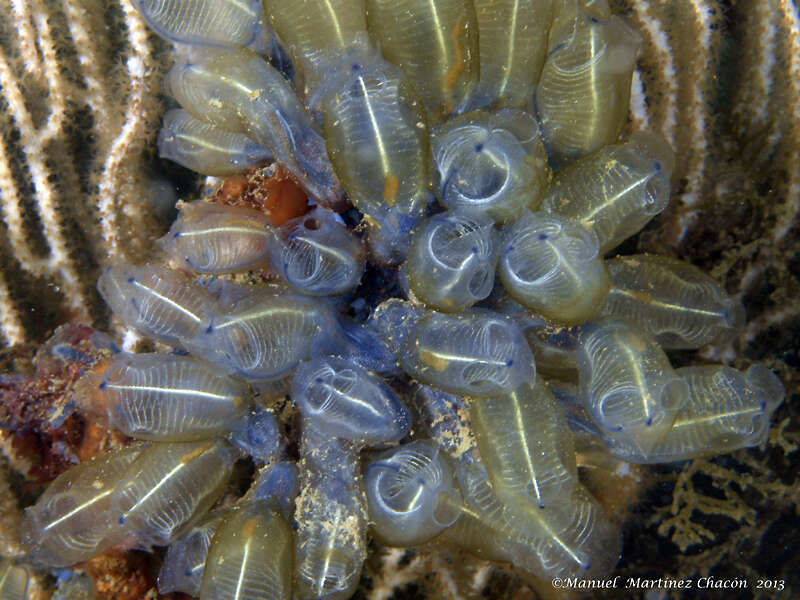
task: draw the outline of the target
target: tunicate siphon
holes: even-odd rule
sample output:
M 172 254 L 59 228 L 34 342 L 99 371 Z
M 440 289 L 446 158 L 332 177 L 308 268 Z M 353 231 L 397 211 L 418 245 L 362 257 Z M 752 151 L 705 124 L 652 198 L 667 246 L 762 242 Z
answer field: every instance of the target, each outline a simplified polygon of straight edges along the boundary
M 405 257 L 412 229 L 421 218 L 430 194 L 430 152 L 427 123 L 423 105 L 401 70 L 382 59 L 379 53 L 363 41 L 331 64 L 323 84 L 322 107 L 328 153 L 351 202 L 364 213 L 369 228 L 368 239 L 372 253 L 385 262 L 396 264 Z
M 721 285 L 698 268 L 687 262 L 664 256 L 644 254 L 616 258 L 606 262 L 612 285 L 603 313 L 607 315 L 630 320 L 653 335 L 664 349 L 695 349 L 712 342 L 728 340 L 739 331 L 744 323 L 744 309 L 739 301 L 729 296 Z
M 474 0 L 479 32 L 480 60 L 480 77 L 477 94 L 479 106 L 506 106 L 522 108 L 530 101 L 544 62 L 547 49 L 548 32 L 552 17 L 551 0 Z
M 433 2 L 426 0 L 367 0 L 367 22 L 370 32 L 387 60 L 401 67 L 422 98 L 432 122 L 437 123 L 464 106 L 478 77 L 480 66 L 477 19 L 472 2 L 461 0 L 440 0 Z
M 182 109 L 171 109 L 164 115 L 162 128 L 159 132 L 158 139 L 159 157 L 168 159 L 194 171 L 207 175 L 224 176 L 242 172 L 249 168 L 272 158 L 270 151 L 252 141 L 244 134 L 227 131 L 195 118 Z
M 414 231 L 405 267 L 410 287 L 416 297 L 432 308 L 446 312 L 457 312 L 488 296 L 492 290 L 499 246 L 499 237 L 490 218 L 477 213 L 473 214 L 459 211 L 448 212 L 430 217 Z
M 610 436 L 631 443 L 645 453 L 649 452 L 671 428 L 679 410 L 686 400 L 689 389 L 686 382 L 676 374 L 663 351 L 649 334 L 626 322 L 610 318 L 583 325 L 580 334 L 580 349 L 576 355 L 580 374 L 580 395 L 594 421 Z
M 442 205 L 455 209 L 462 208 L 485 213 L 496 221 L 515 220 L 524 207 L 538 208 L 549 177 L 547 158 L 536 119 L 524 111 L 507 109 L 494 114 L 481 111 L 470 112 L 448 121 L 433 134 L 431 141 Z
M 288 49 L 295 64 L 300 69 L 296 77 L 298 90 L 305 96 L 309 97 L 325 74 L 323 57 L 327 54 L 343 53 L 359 36 L 366 33 L 365 9 L 364 0 L 300 0 L 289 5 L 283 0 L 263 0 L 263 4 L 272 25 Z
M 97 286 L 98 290 L 115 315 L 125 323 L 147 336 L 172 345 L 180 345 L 195 337 L 208 326 L 211 313 L 218 307 L 212 295 L 179 273 L 149 264 L 135 266 L 125 262 L 119 262 L 107 268 L 99 278 Z
M 180 212 L 167 234 L 157 241 L 160 247 L 182 266 L 187 266 L 194 271 L 202 273 L 226 273 L 244 270 L 266 262 L 269 257 L 270 243 L 274 235 L 272 228 L 263 214 L 253 210 L 198 201 L 180 205 Z
M 556 163 L 577 158 L 617 140 L 629 110 L 631 80 L 637 51 L 642 39 L 639 33 L 615 15 L 604 21 L 596 19 L 581 8 L 576 25 L 571 34 L 553 49 L 546 59 L 536 91 L 535 100 L 547 146 Z
M 371 374 L 367 370 L 348 360 L 332 356 L 319 358 L 299 364 L 293 378 L 291 396 L 300 412 L 316 430 L 358 445 L 375 445 L 397 441 L 407 433 L 410 427 L 410 418 L 407 410 L 394 391 L 379 378 Z
M 28 570 L 24 567 L 19 565 L 15 565 L 9 561 L 4 560 L 0 560 L 0 600 L 28 600 L 27 592 L 29 577 Z
M 81 400 L 95 412 L 105 416 L 109 425 L 134 438 L 158 441 L 185 441 L 205 439 L 224 434 L 234 421 L 241 417 L 248 406 L 250 394 L 246 384 L 226 376 L 223 371 L 202 361 L 187 357 L 159 354 L 124 354 L 117 357 L 101 375 L 89 374 L 79 389 L 83 392 Z
M 318 432 L 311 427 L 304 427 L 301 442 L 301 481 L 295 516 L 298 527 L 295 536 L 295 568 L 294 593 L 297 600 L 344 600 L 351 597 L 356 588 L 367 552 L 366 525 L 366 501 L 362 487 L 357 453 L 345 443 Z
M 516 390 L 504 396 L 472 399 L 470 415 L 481 457 L 492 479 L 496 491 L 501 498 L 513 496 L 520 500 L 525 498 L 542 509 L 571 493 L 577 481 L 577 471 L 571 433 L 563 409 L 550 392 L 546 384 L 540 377 L 534 382 L 525 382 Z
M 181 592 L 194 596 L 199 595 L 203 572 L 213 536 L 229 509 L 223 508 L 206 515 L 184 535 L 169 545 L 156 581 L 160 595 L 175 592 Z
M 535 375 L 534 359 L 520 330 L 510 319 L 490 311 L 474 309 L 457 315 L 431 313 L 417 322 L 405 338 L 398 355 L 401 366 L 409 375 L 421 381 L 450 392 L 476 396 L 489 396 L 512 392 L 523 382 L 532 380 Z
M 768 369 L 759 365 L 753 366 L 745 373 L 723 365 L 707 365 L 677 369 L 676 374 L 684 380 L 688 386 L 687 401 L 679 411 L 671 429 L 647 452 L 642 452 L 632 445 L 611 438 L 610 447 L 613 453 L 631 462 L 644 463 L 660 463 L 684 460 L 697 457 L 718 455 L 744 447 L 762 445 L 767 439 L 771 414 L 783 400 L 785 391 L 779 379 Z
M 223 491 L 240 452 L 222 439 L 210 441 L 165 443 L 154 444 L 142 452 L 136 460 L 130 464 L 114 491 L 111 500 L 111 512 L 119 517 L 119 525 L 143 547 L 168 544 L 179 536 L 217 500 Z
M 133 4 L 142 13 L 151 29 L 170 41 L 187 44 L 230 46 L 248 46 L 256 50 L 262 49 L 264 44 L 264 16 L 259 0 L 136 0 Z
M 557 173 L 541 206 L 541 210 L 579 221 L 585 228 L 594 230 L 599 238 L 600 253 L 604 254 L 635 233 L 667 206 L 670 193 L 670 179 L 674 162 L 672 150 L 662 138 L 653 133 L 637 132 L 625 143 L 608 146 L 572 163 Z
M 506 290 L 519 302 L 536 313 L 557 323 L 569 325 L 583 322 L 600 313 L 609 289 L 609 282 L 606 268 L 599 256 L 597 238 L 592 231 L 588 231 L 576 222 L 543 213 L 527 213 L 504 231 L 499 262 L 499 276 Z
M 245 49 L 227 49 L 206 48 L 186 50 L 176 61 L 166 77 L 169 92 L 183 108 L 197 118 L 229 131 L 244 133 L 258 144 L 268 149 L 276 161 L 286 168 L 314 200 L 327 206 L 342 206 L 341 190 L 325 151 L 325 141 L 317 130 L 310 117 L 283 76 L 258 55 Z
M 128 467 L 141 453 L 143 446 L 136 444 L 96 456 L 91 460 L 72 467 L 57 477 L 47 488 L 34 505 L 25 510 L 22 526 L 22 542 L 30 556 L 50 567 L 65 567 L 86 560 L 120 542 L 124 535 L 119 530 L 116 513 L 111 510 L 111 498 L 115 488 L 122 479 Z
M 271 261 L 272 268 L 292 287 L 301 293 L 318 296 L 324 296 L 340 294 L 358 285 L 365 268 L 365 256 L 361 242 L 337 217 L 332 211 L 318 207 L 306 215 L 289 221 L 278 228 L 272 244 Z
M 435 443 L 425 440 L 417 440 L 386 451 L 367 464 L 364 479 L 372 534 L 383 543 L 392 546 L 408 546 L 422 543 L 437 535 L 456 520 L 460 513 L 461 500 L 460 494 L 454 485 L 451 468 Z
M 254 501 L 246 503 L 227 514 L 215 532 L 209 551 L 201 585 L 200 596 L 201 600 L 289 600 L 292 596 L 292 532 L 286 520 L 265 501 Z

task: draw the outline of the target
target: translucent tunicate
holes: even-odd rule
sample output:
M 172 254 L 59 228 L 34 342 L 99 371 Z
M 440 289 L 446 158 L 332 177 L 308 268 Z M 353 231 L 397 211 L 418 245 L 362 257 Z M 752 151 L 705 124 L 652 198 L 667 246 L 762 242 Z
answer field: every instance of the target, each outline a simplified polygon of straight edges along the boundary
M 428 436 L 449 456 L 455 459 L 459 459 L 475 445 L 472 429 L 469 418 L 469 410 L 466 398 L 440 390 L 436 388 L 415 382 L 413 386 L 414 392 L 411 400 L 411 404 L 414 410 L 415 433 L 421 433 Z
M 493 221 L 485 216 L 456 211 L 450 211 L 429 218 L 418 227 L 413 235 L 405 268 L 411 289 L 417 298 L 432 308 L 447 312 L 458 312 L 489 295 L 492 290 L 499 246 L 499 236 L 495 230 Z
M 167 76 L 168 90 L 187 112 L 218 127 L 234 132 L 244 133 L 258 144 L 268 149 L 276 161 L 285 167 L 315 201 L 326 206 L 342 206 L 341 190 L 325 151 L 325 141 L 312 122 L 311 118 L 281 74 L 258 55 L 245 49 L 220 49 L 206 48 L 198 50 L 189 49 L 179 56 Z
M 331 160 L 351 202 L 365 214 L 369 228 L 368 239 L 372 250 L 381 249 L 380 256 L 395 264 L 404 258 L 413 226 L 420 220 L 430 194 L 430 153 L 427 124 L 424 108 L 416 93 L 399 69 L 383 60 L 378 52 L 361 42 L 330 65 L 323 87 L 322 100 L 326 144 Z
M 241 417 L 248 406 L 250 394 L 246 384 L 226 376 L 223 371 L 204 362 L 188 357 L 160 354 L 125 354 L 118 357 L 100 376 L 89 375 L 83 387 L 95 411 L 106 415 L 109 425 L 134 438 L 159 441 L 183 441 L 207 439 L 224 433 L 234 421 Z
M 427 311 L 406 301 L 395 298 L 390 298 L 380 303 L 373 311 L 368 322 L 385 342 L 391 352 L 397 357 L 408 334 L 412 331 L 417 322 L 426 316 Z
M 170 41 L 188 44 L 230 46 L 249 46 L 258 51 L 264 44 L 264 17 L 259 0 L 135 0 L 134 5 L 145 18 L 149 26 L 157 33 Z
M 525 499 L 541 508 L 548 507 L 571 493 L 577 482 L 577 472 L 572 438 L 563 409 L 551 393 L 543 380 L 539 378 L 533 383 L 525 382 L 515 391 L 503 396 L 473 399 L 470 414 L 481 457 L 501 498 L 512 496 L 519 502 Z
M 543 65 L 547 49 L 548 31 L 552 16 L 551 0 L 474 0 L 479 32 L 480 60 L 480 78 L 477 92 L 478 104 L 482 106 L 506 106 L 522 108 L 529 102 Z
M 426 0 L 366 0 L 368 29 L 387 60 L 401 67 L 422 98 L 432 122 L 439 122 L 463 106 L 478 77 L 480 67 L 477 20 L 472 2 L 461 0 L 440 0 L 433 2 Z
M 203 575 L 200 597 L 204 600 L 288 600 L 292 595 L 292 532 L 286 520 L 266 502 L 254 500 L 228 513 L 214 534 Z
M 378 445 L 383 443 L 397 441 L 407 433 L 410 427 L 410 418 L 407 410 L 393 390 L 380 379 L 354 363 L 345 359 L 334 357 L 322 357 L 300 364 L 294 374 L 292 385 L 292 398 L 301 413 L 320 432 L 361 445 Z
M 389 450 L 377 457 L 366 466 L 364 481 L 372 533 L 382 542 L 390 546 L 406 546 L 420 544 L 437 535 L 456 520 L 460 514 L 459 508 L 461 504 L 460 492 L 454 487 L 452 472 L 436 444 L 426 440 L 417 440 Z
M 259 405 L 251 407 L 244 416 L 230 425 L 230 442 L 240 448 L 255 459 L 265 461 L 278 455 L 284 446 L 284 442 L 281 436 L 276 419 L 271 411 Z
M 191 351 L 207 359 L 248 378 L 261 379 L 278 379 L 286 375 L 300 362 L 330 341 L 330 332 L 334 330 L 335 323 L 327 305 L 307 296 L 294 293 L 268 293 L 255 289 L 236 301 L 224 312 L 215 316 L 210 326 L 188 346 Z
M 744 325 L 744 309 L 739 301 L 727 295 L 723 287 L 703 271 L 689 263 L 669 257 L 645 254 L 617 258 L 606 261 L 612 285 L 603 311 L 605 315 L 631 320 L 654 336 L 664 349 L 695 349 L 712 342 L 728 340 Z
M 295 64 L 300 68 L 297 78 L 298 88 L 306 96 L 312 94 L 325 73 L 323 56 L 330 53 L 343 53 L 361 35 L 365 35 L 366 29 L 364 0 L 300 0 L 289 6 L 282 0 L 263 0 L 263 4 L 272 25 L 287 47 Z
M 121 541 L 116 515 L 110 508 L 112 493 L 130 465 L 139 455 L 143 447 L 137 444 L 103 454 L 77 465 L 64 472 L 50 484 L 34 505 L 25 510 L 22 526 L 22 542 L 30 556 L 51 567 L 65 567 L 88 559 Z
M 431 145 L 437 169 L 437 176 L 442 204 L 453 209 L 462 208 L 485 213 L 496 221 L 515 220 L 524 207 L 537 208 L 545 191 L 549 175 L 547 159 L 538 125 L 534 117 L 522 111 L 507 109 L 494 114 L 481 111 L 470 112 L 448 121 L 433 134 Z
M 98 290 L 115 315 L 125 323 L 147 336 L 172 345 L 179 345 L 196 336 L 208 326 L 210 316 L 217 306 L 213 296 L 180 274 L 154 265 L 135 266 L 125 262 L 119 262 L 107 268 L 99 278 L 97 286 Z
M 629 237 L 641 230 L 644 225 L 667 206 L 670 193 L 670 179 L 674 162 L 672 150 L 662 138 L 652 133 L 637 132 L 625 143 L 608 146 L 572 163 L 557 173 L 542 203 L 541 210 L 579 221 L 585 228 L 593 230 L 598 236 L 600 253 L 604 254 Z
M 526 212 L 518 221 L 504 231 L 499 262 L 499 276 L 507 292 L 519 302 L 536 313 L 560 324 L 575 324 L 583 322 L 599 314 L 608 293 L 609 285 L 607 270 L 599 256 L 596 236 L 575 222 L 546 214 Z
M 545 62 L 536 91 L 535 101 L 547 147 L 557 162 L 578 158 L 616 140 L 620 133 L 629 109 L 631 81 L 637 51 L 642 39 L 639 33 L 615 15 L 607 20 L 599 20 L 580 8 L 576 26 L 570 35 L 552 49 Z
M 358 285 L 365 267 L 365 256 L 361 241 L 339 220 L 333 212 L 322 208 L 316 208 L 304 216 L 289 221 L 276 230 L 271 256 L 271 267 L 292 287 L 301 293 L 318 296 L 340 294 Z
M 212 512 L 205 516 L 184 535 L 169 545 L 157 578 L 157 585 L 160 594 L 168 594 L 174 592 L 181 592 L 194 596 L 199 595 L 203 572 L 213 536 L 229 509 L 225 508 Z
M 119 517 L 119 525 L 143 547 L 166 545 L 178 537 L 216 501 L 223 492 L 232 471 L 234 461 L 240 456 L 239 451 L 222 439 L 211 441 L 152 444 L 129 466 L 114 490 L 111 500 L 111 512 Z
M 360 469 L 356 453 L 344 443 L 316 431 L 310 427 L 304 427 L 301 448 L 302 467 L 300 489 L 295 516 L 298 527 L 295 536 L 295 562 L 294 597 L 300 600 L 345 600 L 354 594 L 367 553 L 366 527 L 367 523 L 366 502 L 361 484 Z
M 534 359 L 521 332 L 510 319 L 490 311 L 474 309 L 457 315 L 448 315 L 433 313 L 418 321 L 406 337 L 398 356 L 402 368 L 412 377 L 450 392 L 478 396 L 489 396 L 507 393 L 516 389 L 522 382 L 532 380 L 535 375 Z
M 251 167 L 271 159 L 270 151 L 253 142 L 244 134 L 227 131 L 195 118 L 182 109 L 171 109 L 164 115 L 162 128 L 159 132 L 158 143 L 159 157 L 168 159 L 194 171 L 207 175 L 224 176 L 242 172 Z
M 266 465 L 258 474 L 252 485 L 247 497 L 250 500 L 264 501 L 277 508 L 286 519 L 290 519 L 294 510 L 294 505 L 299 489 L 299 471 L 295 462 L 284 460 Z
M 17 565 L 5 560 L 0 560 L 0 599 L 5 600 L 28 600 L 27 592 L 29 576 L 27 569 L 23 566 Z
M 337 339 L 335 342 L 337 354 L 355 362 L 368 370 L 386 376 L 396 375 L 400 372 L 398 368 L 394 351 L 383 338 L 381 333 L 373 322 L 360 323 L 344 315 L 338 315 L 337 321 L 338 325 Z
M 758 365 L 753 366 L 745 373 L 722 365 L 677 368 L 676 373 L 688 386 L 687 401 L 679 411 L 671 429 L 647 452 L 643 452 L 634 446 L 611 438 L 608 442 L 613 453 L 631 462 L 644 463 L 660 463 L 684 460 L 697 457 L 718 455 L 749 446 L 757 446 L 766 442 L 771 414 L 784 399 L 785 391 L 780 381 L 770 370 Z
M 610 436 L 633 444 L 643 452 L 649 452 L 671 428 L 681 407 L 687 399 L 688 385 L 675 372 L 663 351 L 649 334 L 626 322 L 612 319 L 603 320 L 583 326 L 580 333 L 580 351 L 576 354 L 580 375 L 580 393 L 587 409 L 598 425 Z

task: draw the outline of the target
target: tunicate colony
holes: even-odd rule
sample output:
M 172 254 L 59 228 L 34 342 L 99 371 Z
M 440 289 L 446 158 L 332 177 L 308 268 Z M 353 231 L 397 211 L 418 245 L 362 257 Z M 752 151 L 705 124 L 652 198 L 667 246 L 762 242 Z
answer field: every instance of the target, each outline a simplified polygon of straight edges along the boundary
M 143 336 L 174 347 L 179 353 L 118 354 L 84 376 L 75 394 L 83 410 L 138 441 L 66 470 L 25 513 L 23 539 L 31 560 L 53 567 L 70 566 L 114 547 L 169 546 L 158 581 L 160 592 L 181 591 L 204 599 L 349 598 L 356 588 L 367 551 L 367 532 L 386 546 L 410 546 L 437 538 L 537 578 L 608 576 L 620 555 L 620 529 L 578 480 L 573 430 L 601 441 L 615 456 L 638 464 L 678 461 L 761 444 L 784 391 L 775 374 L 756 364 L 745 373 L 720 364 L 674 369 L 663 349 L 693 349 L 734 336 L 743 321 L 743 307 L 697 267 L 671 258 L 646 255 L 603 258 L 665 208 L 668 201 L 673 152 L 658 135 L 640 131 L 621 141 L 639 35 L 601 0 L 437 0 L 299 0 L 295 2 L 214 0 L 138 0 L 135 4 L 153 29 L 176 45 L 166 88 L 180 106 L 167 112 L 159 139 L 160 154 L 206 175 L 227 175 L 273 159 L 290 173 L 315 206 L 308 214 L 277 227 L 258 211 L 198 201 L 180 206 L 180 216 L 159 243 L 166 259 L 136 266 L 121 261 L 106 268 L 97 287 L 116 317 Z M 372 302 L 367 319 L 346 314 L 360 283 L 374 271 L 394 279 L 397 297 Z M 267 401 L 288 394 L 300 415 L 299 460 L 293 460 Z M 249 455 L 260 467 L 251 488 L 239 501 L 216 506 L 237 460 Z M 256 268 L 269 269 L 274 282 L 245 287 L 214 276 Z M 24 575 L 6 565 L 0 597 L 16 598 Z M 363 218 L 355 229 L 337 214 L 352 205 Z M 475 441 L 454 434 L 472 429 Z

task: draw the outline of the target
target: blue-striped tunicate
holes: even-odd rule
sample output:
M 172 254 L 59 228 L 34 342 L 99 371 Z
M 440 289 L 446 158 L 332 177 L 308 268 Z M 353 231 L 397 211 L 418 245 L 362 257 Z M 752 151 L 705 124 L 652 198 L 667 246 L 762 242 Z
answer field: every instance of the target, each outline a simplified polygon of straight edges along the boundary
M 423 543 L 453 524 L 460 514 L 461 501 L 460 494 L 455 487 L 451 468 L 435 443 L 424 440 L 417 440 L 387 451 L 378 456 L 366 466 L 364 478 L 371 532 L 381 541 L 391 546 L 407 546 Z
M 365 264 L 365 254 L 361 242 L 332 211 L 317 207 L 305 216 L 290 220 L 277 229 L 273 238 L 270 261 L 272 267 L 289 286 L 302 293 L 317 296 L 329 296 L 343 293 L 355 287 L 361 279 Z
M 436 185 L 443 205 L 452 209 L 466 209 L 483 213 L 497 221 L 514 221 L 525 207 L 538 208 L 546 189 L 550 174 L 538 124 L 533 116 L 521 110 L 508 109 L 495 113 L 480 111 L 470 112 L 450 120 L 435 131 L 431 138 L 431 146 L 435 162 Z
M 587 229 L 593 230 L 598 236 L 600 253 L 604 254 L 635 233 L 667 206 L 670 192 L 670 179 L 674 163 L 673 153 L 667 142 L 655 134 L 637 131 L 627 142 L 604 147 L 560 170 L 554 178 L 542 203 L 541 210 L 578 221 Z
M 504 231 L 498 268 L 501 281 L 510 295 L 529 309 L 556 323 L 570 325 L 583 322 L 599 314 L 609 290 L 607 269 L 598 255 L 597 236 L 582 227 L 576 222 L 539 212 L 527 213 Z
M 406 273 L 410 287 L 416 297 L 431 308 L 445 312 L 458 312 L 487 297 L 492 290 L 499 247 L 499 236 L 491 219 L 478 213 L 471 213 L 463 211 L 450 211 L 431 217 L 419 225 L 414 233 L 405 266 Z
M 410 429 L 410 418 L 407 410 L 395 392 L 381 380 L 353 362 L 337 357 L 321 357 L 298 365 L 293 378 L 291 395 L 300 412 L 313 427 L 321 432 L 358 445 L 377 445 L 400 440 Z
M 126 354 L 120 356 L 99 376 L 90 373 L 81 389 L 87 394 L 81 400 L 91 405 L 95 412 L 105 416 L 109 425 L 136 439 L 171 441 L 185 441 L 206 439 L 223 434 L 244 414 L 250 400 L 250 394 L 246 384 L 229 377 L 220 369 L 191 357 L 157 354 Z
M 173 109 L 164 114 L 163 123 L 158 138 L 159 156 L 173 161 L 189 169 L 206 175 L 223 176 L 242 172 L 249 168 L 272 159 L 270 151 L 254 142 L 244 134 L 224 130 L 204 121 L 197 119 L 182 109 Z

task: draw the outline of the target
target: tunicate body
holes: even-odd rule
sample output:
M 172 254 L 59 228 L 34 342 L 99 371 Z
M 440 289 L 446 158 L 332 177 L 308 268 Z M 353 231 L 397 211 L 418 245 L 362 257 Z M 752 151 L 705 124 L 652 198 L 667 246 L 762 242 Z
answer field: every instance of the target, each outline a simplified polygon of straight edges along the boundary
M 86 560 L 121 541 L 121 537 L 111 504 L 112 494 L 129 466 L 140 454 L 143 446 L 136 444 L 100 455 L 89 461 L 74 466 L 63 473 L 52 482 L 34 505 L 25 510 L 22 526 L 22 543 L 30 555 L 46 565 L 54 567 L 65 567 Z
M 454 485 L 452 471 L 436 444 L 426 440 L 416 440 L 384 452 L 366 466 L 364 481 L 372 534 L 385 544 L 392 546 L 408 546 L 422 543 L 437 535 L 458 518 L 461 501 L 460 494 Z
M 729 296 L 721 285 L 698 268 L 689 263 L 665 256 L 644 254 L 616 258 L 606 262 L 612 284 L 603 314 L 630 320 L 654 336 L 664 349 L 694 349 L 716 341 L 728 340 L 744 326 L 744 309 L 739 301 Z
M 111 512 L 119 517 L 119 525 L 140 544 L 145 547 L 167 545 L 183 533 L 195 521 L 210 508 L 223 492 L 232 471 L 233 464 L 239 456 L 239 452 L 224 440 L 219 439 L 211 441 L 165 443 L 155 444 L 146 449 L 127 469 L 115 489 L 111 499 Z
M 213 274 L 241 271 L 268 261 L 271 242 L 274 236 L 273 229 L 262 214 L 254 210 L 213 204 L 201 201 L 181 205 L 178 217 L 164 236 L 157 242 L 162 249 L 181 264 L 197 272 Z
M 635 233 L 668 205 L 670 190 L 670 179 L 674 162 L 672 150 L 663 139 L 653 133 L 637 132 L 625 143 L 608 146 L 572 163 L 557 173 L 542 203 L 541 210 L 579 221 L 585 228 L 593 230 L 598 236 L 600 253 L 604 254 Z
M 366 527 L 367 523 L 366 502 L 362 486 L 357 454 L 345 443 L 318 432 L 311 427 L 304 427 L 301 442 L 301 474 L 300 489 L 295 516 L 298 528 L 295 534 L 295 562 L 294 595 L 299 600 L 344 600 L 351 597 L 356 588 L 367 552 Z
M 137 266 L 124 262 L 119 262 L 107 268 L 99 278 L 97 288 L 103 298 L 117 317 L 143 334 L 171 345 L 179 345 L 195 337 L 208 326 L 211 313 L 217 308 L 216 301 L 211 294 L 182 275 L 155 265 L 148 264 Z
M 510 295 L 532 311 L 556 323 L 569 325 L 583 322 L 599 314 L 609 290 L 609 282 L 606 268 L 599 256 L 597 237 L 576 222 L 543 213 L 527 213 L 504 231 L 498 268 L 501 281 Z
M 545 61 L 536 91 L 535 101 L 547 147 L 556 163 L 577 158 L 616 141 L 620 133 L 629 109 L 631 81 L 637 51 L 642 39 L 640 34 L 615 15 L 604 21 L 596 19 L 581 8 L 576 25 L 571 34 L 551 50 Z
M 251 487 L 252 494 L 248 492 L 248 499 L 267 502 L 270 506 L 278 509 L 285 519 L 290 519 L 294 510 L 294 505 L 299 489 L 299 471 L 295 462 L 287 460 L 281 460 L 265 466 L 258 474 Z
M 185 441 L 207 439 L 224 433 L 247 410 L 250 394 L 245 384 L 229 377 L 221 370 L 204 362 L 188 357 L 159 354 L 126 354 L 118 357 L 102 375 L 90 378 L 89 386 L 92 400 L 97 408 L 106 413 L 109 425 L 134 438 L 158 441 Z
M 536 119 L 524 111 L 507 109 L 496 113 L 473 111 L 450 120 L 436 130 L 431 139 L 431 146 L 436 166 L 437 182 L 443 206 L 454 209 L 466 209 L 484 213 L 496 221 L 514 221 L 525 207 L 538 208 L 545 191 L 549 175 L 547 158 Z
M 203 574 L 200 596 L 200 600 L 289 600 L 292 596 L 292 532 L 286 520 L 265 501 L 253 501 L 228 512 L 216 531 L 212 540 Z
M 327 206 L 342 205 L 341 190 L 325 151 L 325 141 L 316 128 L 307 112 L 281 74 L 258 55 L 245 49 L 221 49 L 208 48 L 200 50 L 188 50 L 177 60 L 167 75 L 168 90 L 187 112 L 218 127 L 234 132 L 244 133 L 258 144 L 268 149 L 276 161 L 286 168 L 314 200 Z
M 546 508 L 571 493 L 577 482 L 577 472 L 572 438 L 563 409 L 553 396 L 542 379 L 538 378 L 535 382 L 525 382 L 516 390 L 504 396 L 473 399 L 470 414 L 481 457 L 501 498 L 512 496 L 521 499 L 526 498 L 540 508 Z
M 300 0 L 289 6 L 282 0 L 263 0 L 264 7 L 269 16 L 270 22 L 287 47 L 295 64 L 299 67 L 298 89 L 307 97 L 313 93 L 320 80 L 325 76 L 325 55 L 345 52 L 358 37 L 366 34 L 365 8 L 364 0 Z
M 158 141 L 159 156 L 173 161 L 193 171 L 207 175 L 224 176 L 242 172 L 249 168 L 272 158 L 270 151 L 252 141 L 244 134 L 227 131 L 195 118 L 182 109 L 171 109 L 164 115 L 162 128 L 159 132 Z
M 535 375 L 534 359 L 521 332 L 511 320 L 491 311 L 474 309 L 457 315 L 433 313 L 418 321 L 406 337 L 397 358 L 405 372 L 418 380 L 450 392 L 476 396 L 489 396 L 512 392 L 523 382 L 532 380 Z
M 362 42 L 331 65 L 323 85 L 325 90 L 322 99 L 326 146 L 334 167 L 351 202 L 365 214 L 369 227 L 368 240 L 371 250 L 384 249 L 378 255 L 394 265 L 405 257 L 412 228 L 420 220 L 430 194 L 430 152 L 427 123 L 424 108 L 416 93 L 401 71 L 381 58 L 377 52 Z
M 547 50 L 548 32 L 552 18 L 551 0 L 474 0 L 479 32 L 480 60 L 480 77 L 477 94 L 480 105 L 524 108 L 531 98 L 543 66 Z
M 365 268 L 365 254 L 360 240 L 339 221 L 333 212 L 322 208 L 316 208 L 306 215 L 289 221 L 278 228 L 272 244 L 271 263 L 274 270 L 294 289 L 307 295 L 324 296 L 340 294 L 358 285 Z
M 779 379 L 765 367 L 755 365 L 745 373 L 723 365 L 708 365 L 676 369 L 676 374 L 688 384 L 687 400 L 678 412 L 671 429 L 647 452 L 642 452 L 632 445 L 612 439 L 608 442 L 613 453 L 631 462 L 644 463 L 663 463 L 726 453 L 740 448 L 764 444 L 767 438 L 771 414 L 783 400 L 785 391 Z
M 280 452 L 284 444 L 275 417 L 271 411 L 255 403 L 243 417 L 231 424 L 229 428 L 230 434 L 229 439 L 232 444 L 240 448 L 255 459 L 265 461 L 277 456 Z
M 446 312 L 457 312 L 488 296 L 492 289 L 499 247 L 499 236 L 495 230 L 493 220 L 483 215 L 456 211 L 450 211 L 428 218 L 414 232 L 405 266 L 410 287 L 416 297 L 431 308 Z
M 366 0 L 368 29 L 387 60 L 401 67 L 422 98 L 431 121 L 436 124 L 464 105 L 478 77 L 480 66 L 477 19 L 472 2 L 461 0 L 439 0 L 435 2 L 424 0 Z
M 199 355 L 246 378 L 261 379 L 278 379 L 286 375 L 301 361 L 306 359 L 319 348 L 330 342 L 329 332 L 334 328 L 333 318 L 327 306 L 310 297 L 290 292 L 278 293 L 265 293 L 255 289 L 236 301 L 224 312 L 215 316 L 207 330 L 190 344 L 190 349 Z
M 409 413 L 395 392 L 379 378 L 349 360 L 331 356 L 318 358 L 300 364 L 294 374 L 292 385 L 292 398 L 301 414 L 320 432 L 360 445 L 376 445 L 397 441 L 407 433 L 410 427 Z
M 28 600 L 27 592 L 29 576 L 28 572 L 24 567 L 17 565 L 3 559 L 0 563 L 0 599 L 5 600 Z
M 407 301 L 397 298 L 390 298 L 380 303 L 373 311 L 369 318 L 368 322 L 385 342 L 389 350 L 397 357 L 401 351 L 407 336 L 414 329 L 415 325 L 427 315 L 428 311 Z
M 171 41 L 186 44 L 232 46 L 249 46 L 256 50 L 262 49 L 264 42 L 264 15 L 258 0 L 136 0 L 133 4 L 145 18 L 149 26 L 161 36 Z
M 185 534 L 171 544 L 168 548 L 157 579 L 159 594 L 168 594 L 174 592 L 181 592 L 194 596 L 199 596 L 203 573 L 213 535 L 230 509 L 226 508 L 213 511 L 205 516 Z
M 462 396 L 449 393 L 431 386 L 415 382 L 413 386 L 413 392 L 410 402 L 414 410 L 415 432 L 431 438 L 444 452 L 448 456 L 455 460 L 459 460 L 463 454 L 475 446 L 472 428 L 469 419 L 469 409 L 467 399 Z
M 603 320 L 582 326 L 580 336 L 580 349 L 576 355 L 580 374 L 580 393 L 587 409 L 595 421 L 609 436 L 632 443 L 643 452 L 648 453 L 671 428 L 688 394 L 688 385 L 675 372 L 663 351 L 649 334 L 626 322 L 612 319 Z

